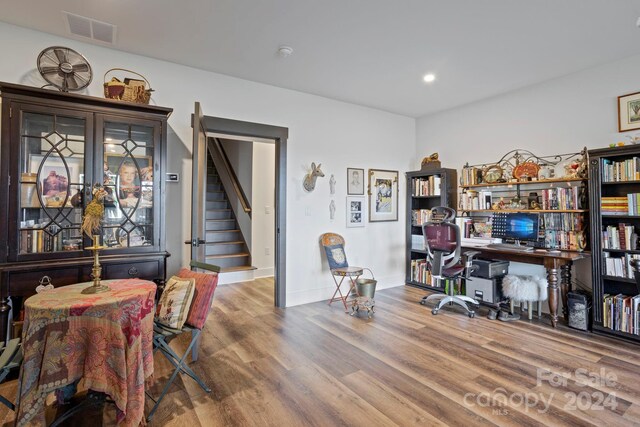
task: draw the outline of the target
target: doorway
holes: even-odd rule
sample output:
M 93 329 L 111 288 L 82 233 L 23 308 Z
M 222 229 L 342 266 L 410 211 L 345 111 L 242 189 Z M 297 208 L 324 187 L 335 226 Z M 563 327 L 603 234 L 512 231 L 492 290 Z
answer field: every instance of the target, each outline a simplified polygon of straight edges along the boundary
M 286 156 L 287 150 L 288 128 L 208 116 L 200 115 L 200 127 L 205 134 L 207 138 L 225 138 L 275 144 L 275 186 L 274 209 L 274 227 L 275 235 L 273 252 L 274 258 L 274 303 L 276 307 L 282 308 L 286 307 Z M 207 155 L 197 157 L 198 164 L 193 165 L 194 171 L 206 171 Z M 194 120 L 198 115 L 194 115 L 191 122 L 195 124 Z M 198 187 L 194 192 L 202 191 Z

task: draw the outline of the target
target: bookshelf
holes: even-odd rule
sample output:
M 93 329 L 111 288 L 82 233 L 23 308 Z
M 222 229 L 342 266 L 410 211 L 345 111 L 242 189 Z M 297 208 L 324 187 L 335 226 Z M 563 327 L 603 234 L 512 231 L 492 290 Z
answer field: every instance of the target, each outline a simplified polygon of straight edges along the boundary
M 428 212 L 433 208 L 439 206 L 456 207 L 457 183 L 457 173 L 455 169 L 438 168 L 422 171 L 406 172 L 407 186 L 407 196 L 406 257 L 406 277 L 405 281 L 407 285 L 443 292 L 443 287 L 434 286 L 429 273 L 426 268 L 426 254 L 422 232 L 422 224 L 428 220 Z
M 532 213 L 539 214 L 540 226 L 537 242 L 531 244 L 536 247 L 569 251 L 584 251 L 589 249 L 588 228 L 588 213 L 586 167 L 586 149 L 579 153 L 572 153 L 541 157 L 525 150 L 514 150 L 506 154 L 494 164 L 466 165 L 462 169 L 458 212 L 464 217 L 458 221 L 464 223 L 465 237 L 471 237 L 469 230 L 475 230 L 475 237 L 491 237 L 491 227 L 495 213 Z
M 640 290 L 636 282 L 630 263 L 632 259 L 640 259 L 640 247 L 637 242 L 640 231 L 640 146 L 631 145 L 620 147 L 589 150 L 590 200 L 590 219 L 592 251 L 594 255 L 592 259 L 593 302 L 594 321 L 593 328 L 595 332 L 640 343 Z

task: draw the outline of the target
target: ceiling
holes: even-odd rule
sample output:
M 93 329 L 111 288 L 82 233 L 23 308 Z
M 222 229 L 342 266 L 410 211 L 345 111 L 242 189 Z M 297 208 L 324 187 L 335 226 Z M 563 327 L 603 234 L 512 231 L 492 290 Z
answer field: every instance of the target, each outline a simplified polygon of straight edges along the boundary
M 640 53 L 640 29 L 635 25 L 640 13 L 640 0 L 299 0 L 47 0 L 0 0 L 0 20 L 26 27 L 70 38 L 62 10 L 117 25 L 117 37 L 114 48 L 258 82 L 318 95 L 414 117 L 418 117 L 472 102 L 625 57 Z M 275 53 L 282 44 L 293 47 L 294 54 L 284 59 Z M 421 79 L 428 71 L 437 75 L 435 83 L 426 84 Z

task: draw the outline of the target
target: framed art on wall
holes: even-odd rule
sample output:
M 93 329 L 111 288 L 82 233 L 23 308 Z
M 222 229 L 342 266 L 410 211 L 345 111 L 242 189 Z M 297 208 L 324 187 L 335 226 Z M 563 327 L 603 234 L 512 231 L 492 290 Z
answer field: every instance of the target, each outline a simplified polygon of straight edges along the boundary
M 640 92 L 617 97 L 618 99 L 618 104 L 619 132 L 622 132 L 640 129 Z
M 368 187 L 369 203 L 369 222 L 384 221 L 398 221 L 398 171 L 369 169 L 368 177 L 369 179 Z
M 364 173 L 364 169 L 352 168 L 347 168 L 347 195 L 364 195 L 364 181 L 365 180 Z
M 347 196 L 347 203 L 346 215 L 347 227 L 364 227 L 364 222 L 365 214 L 364 210 L 365 204 L 365 198 L 362 196 Z

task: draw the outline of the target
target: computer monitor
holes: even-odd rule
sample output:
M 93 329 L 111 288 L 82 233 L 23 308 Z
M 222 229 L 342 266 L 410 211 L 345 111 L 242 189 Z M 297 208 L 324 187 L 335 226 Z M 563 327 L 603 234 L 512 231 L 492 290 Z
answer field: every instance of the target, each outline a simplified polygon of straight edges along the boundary
M 539 214 L 533 213 L 494 213 L 492 229 L 492 237 L 498 237 L 502 238 L 526 241 L 537 241 L 539 232 Z

